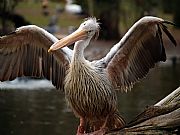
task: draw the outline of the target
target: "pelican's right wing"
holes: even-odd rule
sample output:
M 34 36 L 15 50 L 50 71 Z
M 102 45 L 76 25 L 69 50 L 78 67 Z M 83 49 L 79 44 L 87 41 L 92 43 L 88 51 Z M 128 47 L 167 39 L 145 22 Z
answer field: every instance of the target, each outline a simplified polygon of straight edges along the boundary
M 58 39 L 43 29 L 34 25 L 30 25 L 28 26 L 24 26 L 19 28 L 14 32 L 8 35 L 0 37 L 0 81 L 12 80 L 16 78 L 17 77 L 26 76 L 30 76 L 43 78 L 44 77 L 48 79 L 49 80 L 51 80 L 54 86 L 59 89 L 63 89 L 63 83 L 65 75 L 65 72 L 67 69 L 71 60 L 72 50 L 66 47 L 56 51 L 52 53 L 48 53 L 48 49 L 53 43 L 58 41 Z

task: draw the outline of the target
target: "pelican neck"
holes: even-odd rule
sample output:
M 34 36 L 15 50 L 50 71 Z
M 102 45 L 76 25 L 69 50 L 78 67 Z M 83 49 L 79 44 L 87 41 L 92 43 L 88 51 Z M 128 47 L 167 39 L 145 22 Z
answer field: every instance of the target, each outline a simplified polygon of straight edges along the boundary
M 84 50 L 88 45 L 90 41 L 90 38 L 87 38 L 89 39 L 77 41 L 74 46 L 73 55 L 73 61 L 77 61 L 75 60 L 81 61 L 79 60 L 84 61 L 85 61 L 84 54 Z

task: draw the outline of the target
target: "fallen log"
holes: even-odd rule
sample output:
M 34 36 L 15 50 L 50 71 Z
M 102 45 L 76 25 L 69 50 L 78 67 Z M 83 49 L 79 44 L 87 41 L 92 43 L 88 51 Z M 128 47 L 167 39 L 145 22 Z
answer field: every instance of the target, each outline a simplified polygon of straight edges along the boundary
M 170 94 L 160 101 L 154 105 L 149 107 L 148 107 L 133 120 L 126 125 L 123 129 L 117 129 L 107 134 L 109 135 L 113 135 L 132 134 L 180 134 L 180 87 L 179 87 Z

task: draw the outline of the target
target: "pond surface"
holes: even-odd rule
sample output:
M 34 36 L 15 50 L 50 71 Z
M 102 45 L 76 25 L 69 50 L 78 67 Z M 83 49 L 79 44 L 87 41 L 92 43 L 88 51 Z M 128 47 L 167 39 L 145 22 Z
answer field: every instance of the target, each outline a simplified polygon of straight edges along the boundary
M 75 134 L 79 121 L 75 117 L 71 111 L 66 105 L 63 93 L 52 88 L 42 88 L 40 89 L 35 89 L 31 90 L 27 89 L 1 89 L 0 92 L 0 135 L 71 135 Z M 127 122 L 131 120 L 147 106 L 152 105 L 156 103 L 164 97 L 170 93 L 180 85 L 180 63 L 176 67 L 168 66 L 159 66 L 152 70 L 149 74 L 146 79 L 139 83 L 135 85 L 132 91 L 128 93 L 118 93 L 119 110 L 124 118 Z

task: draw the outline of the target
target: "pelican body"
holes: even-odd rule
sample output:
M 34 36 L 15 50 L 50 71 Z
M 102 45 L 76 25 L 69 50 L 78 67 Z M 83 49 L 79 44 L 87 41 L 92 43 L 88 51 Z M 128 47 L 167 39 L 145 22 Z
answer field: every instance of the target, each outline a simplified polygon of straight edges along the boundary
M 89 61 L 84 58 L 84 50 L 89 44 L 92 37 L 99 33 L 99 24 L 95 18 L 89 18 L 85 20 L 75 32 L 60 40 L 41 28 L 34 26 L 24 26 L 19 28 L 14 32 L 0 38 L 0 81 L 11 80 L 19 76 L 27 76 L 44 77 L 51 81 L 55 85 L 57 89 L 63 89 L 65 92 L 65 97 L 69 105 L 72 109 L 75 115 L 80 118 L 80 123 L 77 132 L 78 135 L 80 135 L 92 132 L 92 134 L 105 134 L 105 132 L 116 128 L 120 128 L 124 126 L 125 122 L 120 116 L 117 107 L 117 99 L 116 90 L 126 91 L 130 90 L 135 83 L 146 76 L 150 69 L 154 67 L 157 62 L 167 60 L 162 38 L 162 32 L 163 30 L 175 46 L 176 42 L 164 24 L 174 24 L 160 18 L 148 16 L 142 18 L 134 24 L 120 41 L 112 47 L 112 48 L 106 56 L 99 60 Z M 67 46 L 75 42 L 74 50 L 69 49 Z
M 117 110 L 116 105 L 117 101 L 116 94 L 112 87 L 111 83 L 107 77 L 106 73 L 101 69 L 96 67 L 92 67 L 90 63 L 84 59 L 84 60 L 80 61 L 76 59 L 78 58 L 73 58 L 72 61 L 71 65 L 68 71 L 65 81 L 65 92 L 66 98 L 71 107 L 75 113 L 78 117 L 83 117 L 89 120 L 93 120 L 104 119 L 109 115 L 113 115 L 116 111 Z
M 85 127 L 83 123 L 86 125 L 87 122 L 94 123 L 98 123 L 100 120 L 105 126 L 101 127 L 95 126 L 95 129 L 99 129 L 104 128 L 107 124 L 107 121 L 112 121 L 113 125 L 111 124 L 108 126 L 115 127 L 123 127 L 124 123 L 120 116 L 118 118 L 117 104 L 117 100 L 116 93 L 104 69 L 100 67 L 95 66 L 84 58 L 84 49 L 88 46 L 91 39 L 95 34 L 99 32 L 99 24 L 97 23 L 95 18 L 91 18 L 86 21 L 82 24 L 80 26 L 78 30 L 67 37 L 54 44 L 50 47 L 49 52 L 54 50 L 68 45 L 75 41 L 74 49 L 69 69 L 67 71 L 67 75 L 64 82 L 65 96 L 69 105 L 72 109 L 75 114 L 80 118 L 82 122 L 81 122 L 83 126 L 79 127 L 83 129 L 80 132 L 84 133 L 84 129 Z

